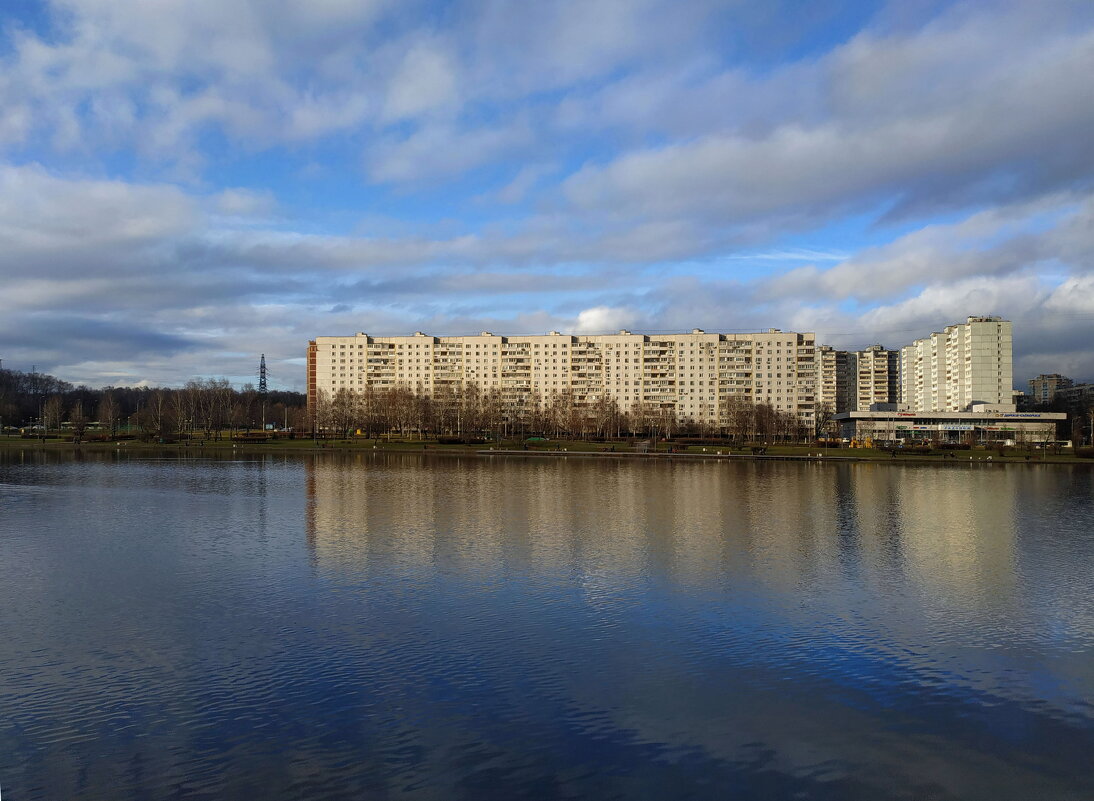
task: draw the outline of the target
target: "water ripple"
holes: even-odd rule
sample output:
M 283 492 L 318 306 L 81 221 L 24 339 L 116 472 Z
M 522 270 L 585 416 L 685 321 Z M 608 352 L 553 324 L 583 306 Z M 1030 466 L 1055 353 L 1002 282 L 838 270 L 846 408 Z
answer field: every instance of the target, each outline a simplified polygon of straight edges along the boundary
M 0 454 L 0 609 L 0 782 L 18 799 L 410 798 L 1075 799 L 1094 797 L 1087 758 L 1094 749 L 1094 602 L 1089 589 L 1094 557 L 1094 471 L 954 471 L 851 465 L 522 462 L 408 455 L 272 457 L 241 461 L 38 455 L 20 461 Z

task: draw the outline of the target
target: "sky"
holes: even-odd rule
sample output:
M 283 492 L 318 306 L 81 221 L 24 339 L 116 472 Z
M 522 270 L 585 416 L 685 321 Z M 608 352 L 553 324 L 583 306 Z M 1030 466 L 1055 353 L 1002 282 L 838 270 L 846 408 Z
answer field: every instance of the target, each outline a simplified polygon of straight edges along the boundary
M 42 371 L 89 385 L 179 385 L 199 375 L 253 383 L 264 352 L 274 387 L 302 390 L 307 341 L 319 335 L 515 333 L 780 329 L 817 332 L 820 341 L 842 348 L 897 347 L 972 315 L 999 314 L 1014 322 L 1016 384 L 1045 371 L 1094 381 L 1094 3 L 1084 0 L 805 2 L 798 0 L 542 0 L 534 4 L 493 0 L 5 0 L 0 6 L 0 358 L 5 368 Z

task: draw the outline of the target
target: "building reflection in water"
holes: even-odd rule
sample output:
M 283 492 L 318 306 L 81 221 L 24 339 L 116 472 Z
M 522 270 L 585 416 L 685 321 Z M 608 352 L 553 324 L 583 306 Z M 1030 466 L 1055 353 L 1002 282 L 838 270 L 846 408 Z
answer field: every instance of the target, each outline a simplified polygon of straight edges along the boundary
M 73 708 L 86 710 L 87 737 L 107 754 L 165 755 L 169 777 L 199 766 L 211 782 L 250 763 L 272 777 L 278 765 L 383 797 L 448 783 L 470 798 L 508 779 L 512 797 L 666 797 L 722 790 L 719 796 L 843 798 L 1091 798 L 1090 751 L 1094 609 L 1089 570 L 1094 549 L 1094 472 L 1080 468 L 675 461 L 468 457 L 379 453 L 270 454 L 256 461 L 204 458 L 141 461 L 117 454 L 88 454 L 68 484 L 54 485 L 66 455 L 40 454 L 34 476 L 5 507 L 15 570 L 7 598 L 14 637 L 7 651 L 22 731 L 58 731 L 50 763 L 42 762 L 38 742 L 24 748 L 27 765 L 85 765 L 66 728 Z M 152 741 L 129 742 L 140 713 L 151 721 Z M 120 726 L 100 724 L 121 708 L 143 710 Z
M 1019 575 L 1018 523 L 1031 474 L 999 467 L 939 468 L 891 465 L 565 459 L 368 454 L 317 456 L 307 461 L 308 537 L 317 571 L 339 582 L 368 584 L 373 594 L 396 573 L 411 580 L 400 585 L 428 595 L 436 582 L 459 583 L 459 592 L 441 592 L 452 619 L 429 624 L 476 632 L 504 630 L 505 644 L 468 644 L 478 661 L 495 646 L 584 724 L 738 763 L 754 759 L 778 770 L 808 773 L 819 765 L 874 764 L 881 782 L 906 786 L 948 772 L 952 755 L 923 743 L 909 750 L 905 732 L 878 726 L 878 717 L 912 721 L 926 709 L 1005 707 L 1008 724 L 1027 726 L 1055 704 L 1061 717 L 1094 687 L 1081 657 L 1060 656 L 1052 669 L 1068 682 L 1053 693 L 1032 683 L 1029 664 L 1044 643 L 1013 643 L 1009 621 L 1028 621 L 1029 578 Z M 1012 791 L 1020 783 L 1036 796 L 1039 778 L 1000 778 Z M 466 600 L 491 592 L 504 600 L 499 609 Z M 947 718 L 934 721 L 942 730 L 963 725 Z M 718 695 L 726 681 L 734 692 Z
M 406 454 L 312 456 L 306 461 L 307 533 L 316 565 L 322 569 L 367 570 L 371 556 L 385 553 L 384 569 L 447 569 L 499 576 L 507 572 L 578 572 L 602 592 L 615 585 L 633 591 L 635 576 L 687 587 L 716 589 L 732 582 L 810 598 L 834 582 L 873 587 L 899 585 L 929 609 L 1005 610 L 1011 601 L 1015 570 L 1016 470 L 971 469 L 958 471 L 870 464 L 843 465 L 677 462 L 636 463 L 612 460 L 446 457 Z

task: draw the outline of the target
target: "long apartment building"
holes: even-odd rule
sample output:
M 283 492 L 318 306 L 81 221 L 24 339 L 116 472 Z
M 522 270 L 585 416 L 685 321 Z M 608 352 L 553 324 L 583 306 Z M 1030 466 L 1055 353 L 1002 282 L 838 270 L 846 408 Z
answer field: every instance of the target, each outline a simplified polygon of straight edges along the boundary
M 966 411 L 976 404 L 1011 405 L 1013 372 L 1012 361 L 1012 325 L 998 317 L 969 317 L 965 323 L 948 326 L 941 332 L 935 332 L 901 349 L 901 402 L 913 411 Z
M 308 407 L 344 389 L 355 392 L 401 386 L 425 393 L 475 386 L 482 390 L 497 390 L 508 403 L 549 403 L 553 396 L 567 394 L 578 404 L 592 404 L 602 397 L 613 398 L 625 412 L 641 403 L 648 408 L 673 409 L 680 419 L 716 421 L 726 398 L 741 397 L 794 414 L 808 426 L 815 418 L 817 376 L 815 334 L 770 330 L 753 333 L 710 333 L 697 329 L 685 334 L 647 335 L 624 330 L 612 335 L 565 335 L 555 331 L 545 335 L 499 336 L 487 331 L 475 336 L 431 336 L 419 331 L 412 336 L 378 337 L 367 335 L 317 337 L 307 348 Z

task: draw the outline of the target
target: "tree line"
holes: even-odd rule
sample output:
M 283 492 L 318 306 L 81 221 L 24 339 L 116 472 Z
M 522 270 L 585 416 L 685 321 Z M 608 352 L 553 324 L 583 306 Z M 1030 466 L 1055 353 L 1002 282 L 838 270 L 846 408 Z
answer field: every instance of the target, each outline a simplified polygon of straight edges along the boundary
M 79 441 L 92 427 L 111 437 L 124 430 L 149 438 L 172 438 L 181 436 L 215 438 L 225 431 L 260 427 L 266 423 L 303 430 L 307 425 L 305 396 L 300 392 L 272 391 L 261 395 L 252 384 L 236 390 L 226 379 L 192 379 L 181 388 L 117 387 L 91 388 L 83 385 L 77 386 L 43 373 L 0 370 L 0 425 L 49 434 L 67 431 Z
M 1065 412 L 1067 419 L 1057 424 L 1057 438 L 1062 440 L 1071 439 L 1075 445 L 1094 445 L 1094 397 L 1076 397 L 1059 396 L 1046 403 L 1032 405 L 1028 410 L 1044 412 Z
M 591 400 L 581 399 L 569 388 L 546 396 L 535 392 L 506 392 L 495 387 L 480 389 L 475 383 L 438 387 L 432 392 L 417 391 L 403 384 L 384 389 L 370 386 L 358 392 L 343 388 L 331 393 L 319 389 L 310 423 L 314 435 L 347 438 L 357 433 L 374 439 L 389 433 L 404 438 L 456 437 L 460 438 L 497 439 L 538 435 L 554 438 L 603 439 L 639 436 L 658 438 L 688 436 L 746 441 L 804 441 L 818 434 L 819 429 L 804 424 L 795 414 L 733 395 L 721 404 L 715 416 L 690 417 L 679 413 L 674 405 L 638 402 L 625 409 L 609 395 L 598 395 Z
M 315 438 L 362 436 L 369 437 L 498 439 L 538 435 L 552 438 L 607 439 L 627 437 L 673 438 L 678 436 L 751 441 L 804 441 L 817 435 L 830 414 L 822 409 L 817 414 L 817 428 L 807 427 L 794 413 L 732 395 L 720 405 L 715 418 L 685 416 L 671 404 L 636 403 L 626 409 L 607 394 L 584 400 L 569 389 L 548 395 L 457 384 L 425 392 L 402 384 L 390 388 L 368 387 L 359 393 L 343 388 L 332 394 L 320 390 L 310 414 L 302 393 L 273 391 L 261 396 L 252 384 L 236 389 L 225 379 L 192 379 L 180 388 L 110 387 L 96 389 L 74 385 L 43 373 L 0 370 L 0 425 L 47 434 L 67 433 L 78 441 L 93 431 L 112 438 L 123 431 L 149 439 L 199 438 L 216 439 L 232 432 L 257 428 L 267 423 Z
M 746 441 L 800 441 L 833 434 L 830 407 L 819 405 L 812 426 L 806 426 L 795 414 L 737 395 L 722 400 L 714 419 L 687 417 L 673 406 L 638 402 L 626 410 L 607 394 L 584 401 L 568 389 L 545 397 L 535 392 L 505 392 L 497 388 L 480 388 L 473 383 L 436 388 L 431 394 L 402 384 L 389 388 L 368 387 L 360 393 L 342 389 L 332 395 L 321 391 L 310 414 L 303 393 L 274 390 L 261 396 L 252 384 L 236 389 L 225 379 L 194 379 L 179 388 L 77 386 L 45 373 L 0 369 L 0 429 L 22 428 L 44 433 L 68 432 L 79 438 L 92 429 L 112 437 L 124 429 L 148 438 L 203 437 L 209 439 L 269 423 L 314 437 L 348 437 L 359 431 L 365 436 L 505 438 L 538 435 L 550 437 L 596 438 L 688 436 Z M 1035 411 L 1065 411 L 1069 417 L 1058 425 L 1058 438 L 1091 443 L 1094 413 L 1089 404 L 1057 401 L 1034 407 Z

